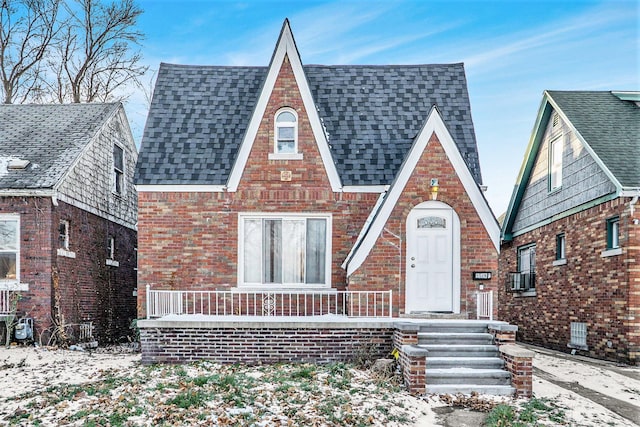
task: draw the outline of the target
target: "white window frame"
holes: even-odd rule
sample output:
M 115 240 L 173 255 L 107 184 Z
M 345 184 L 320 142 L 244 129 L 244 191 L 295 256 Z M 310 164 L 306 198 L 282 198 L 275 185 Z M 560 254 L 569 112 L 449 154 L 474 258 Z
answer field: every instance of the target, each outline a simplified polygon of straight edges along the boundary
M 299 160 L 303 158 L 302 153 L 299 153 L 299 148 L 298 144 L 299 140 L 298 130 L 299 118 L 297 112 L 292 108 L 286 107 L 278 110 L 274 116 L 274 129 L 273 152 L 269 154 L 269 160 Z M 290 122 L 278 122 L 278 116 L 283 113 L 290 113 L 295 117 L 295 121 L 293 122 L 294 136 L 294 149 L 292 153 L 284 153 L 279 151 L 278 146 L 278 137 L 280 128 L 287 128 L 291 127 Z
M 0 289 L 8 289 L 13 290 L 19 288 L 20 280 L 20 261 L 21 255 L 20 236 L 21 234 L 20 217 L 19 215 L 5 214 L 0 214 L 0 220 L 5 221 L 16 221 L 17 233 L 16 251 L 1 251 L 4 253 L 11 253 L 15 252 L 16 256 L 16 275 L 15 279 L 0 279 Z
M 61 220 L 59 224 L 59 226 L 64 226 L 64 235 L 63 242 L 61 246 L 59 246 L 60 249 L 69 250 L 69 229 L 70 225 L 68 220 Z M 60 232 L 59 235 L 60 237 Z
M 108 251 L 106 261 L 105 259 L 105 264 L 109 266 L 115 267 L 119 267 L 119 262 L 115 260 L 115 237 L 111 234 L 108 238 L 107 243 L 107 247 Z
M 114 142 L 112 153 L 112 160 L 113 164 L 112 175 L 112 193 L 119 196 L 124 196 L 125 192 L 125 186 L 126 178 L 125 180 L 126 162 L 126 151 L 123 145 Z M 117 147 L 122 150 L 122 170 L 118 169 L 116 166 L 115 158 L 116 148 Z M 118 180 L 119 176 L 121 178 L 120 187 L 120 191 L 117 191 L 118 185 Z
M 75 258 L 76 256 L 75 252 L 69 250 L 70 244 L 70 222 L 67 220 L 61 220 L 59 225 L 65 225 L 65 235 L 63 245 L 57 248 L 57 255 L 60 256 L 70 258 Z
M 562 134 L 550 141 L 549 146 L 549 192 L 556 191 L 562 187 L 562 183 L 563 155 L 564 151 L 563 136 Z M 560 153 L 556 152 L 558 146 L 560 151 Z
M 269 290 L 275 291 L 280 290 L 297 289 L 295 290 L 331 289 L 332 257 L 332 215 L 325 213 L 268 213 L 261 212 L 257 213 L 238 213 L 238 267 L 237 276 L 238 280 L 237 287 L 244 289 Z M 248 219 L 326 219 L 325 250 L 325 284 L 288 283 L 245 283 L 244 276 L 244 246 L 245 238 L 244 221 Z

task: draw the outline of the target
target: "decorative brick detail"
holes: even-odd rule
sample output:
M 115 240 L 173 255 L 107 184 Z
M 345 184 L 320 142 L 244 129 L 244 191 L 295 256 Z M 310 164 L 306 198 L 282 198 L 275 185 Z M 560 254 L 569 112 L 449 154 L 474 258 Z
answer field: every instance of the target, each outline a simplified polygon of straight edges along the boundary
M 634 223 L 629 211 L 628 199 L 619 198 L 558 220 L 516 237 L 510 242 L 503 243 L 500 255 L 499 319 L 518 325 L 518 341 L 566 352 L 570 351 L 570 322 L 584 322 L 587 326 L 587 350 L 580 350 L 581 355 L 631 364 L 640 364 L 640 263 L 640 225 Z M 525 296 L 505 291 L 509 272 L 517 271 L 517 247 L 531 243 L 536 243 L 536 287 L 534 296 Z M 602 257 L 602 253 L 607 248 L 606 225 L 607 218 L 619 216 L 620 255 Z M 555 265 L 556 236 L 564 232 L 566 241 L 566 265 Z M 640 210 L 636 206 L 635 219 Z
M 502 358 L 505 362 L 505 369 L 511 373 L 511 378 L 512 386 L 516 389 L 515 396 L 523 398 L 532 398 L 533 361 L 534 353 L 519 346 L 511 344 L 499 346 L 500 353 Z

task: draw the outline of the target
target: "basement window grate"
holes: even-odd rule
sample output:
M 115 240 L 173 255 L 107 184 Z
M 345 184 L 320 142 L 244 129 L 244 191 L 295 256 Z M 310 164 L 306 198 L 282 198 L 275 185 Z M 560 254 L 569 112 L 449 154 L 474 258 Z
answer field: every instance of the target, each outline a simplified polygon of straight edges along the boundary
M 570 327 L 571 333 L 569 347 L 576 348 L 587 349 L 587 324 L 583 322 L 571 322 Z

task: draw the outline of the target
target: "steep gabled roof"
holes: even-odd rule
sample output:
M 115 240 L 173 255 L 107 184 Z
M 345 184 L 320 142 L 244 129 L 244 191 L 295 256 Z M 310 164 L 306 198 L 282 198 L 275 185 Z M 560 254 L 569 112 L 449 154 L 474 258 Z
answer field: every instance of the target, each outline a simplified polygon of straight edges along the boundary
M 615 178 L 621 187 L 640 188 L 640 107 L 633 102 L 623 100 L 609 91 L 547 91 L 551 104 L 555 104 L 583 140 L 593 151 Z
M 105 123 L 120 107 L 121 103 L 95 103 L 90 104 L 22 105 L 0 105 L 0 190 L 29 190 L 52 189 L 58 184 L 69 169 Z M 7 164 L 12 158 L 30 161 L 24 169 L 7 169 Z
M 503 223 L 502 230 L 503 239 L 510 239 L 511 231 L 534 166 L 535 160 L 552 112 L 556 111 L 572 129 L 577 137 L 616 187 L 618 197 L 628 191 L 637 192 L 640 188 L 640 104 L 640 92 L 580 91 L 545 91 L 534 127 Z
M 397 176 L 387 192 L 382 194 L 365 224 L 353 248 L 342 265 L 349 276 L 357 270 L 366 259 L 375 244 L 404 190 L 429 142 L 431 135 L 436 135 L 461 182 L 470 200 L 496 249 L 499 251 L 500 228 L 480 188 L 468 168 L 437 108 L 433 107 L 410 148 Z
M 284 47 L 291 60 L 303 96 L 311 105 L 307 110 L 313 126 L 315 114 L 319 125 L 313 128 L 321 150 L 327 147 L 333 166 L 323 157 L 327 170 L 336 169 L 342 185 L 388 185 L 393 180 L 432 106 L 438 106 L 476 182 L 481 183 L 479 163 L 463 64 L 364 66 L 302 66 L 286 20 L 269 67 L 211 67 L 161 64 L 150 110 L 145 128 L 136 174 L 136 184 L 141 185 L 234 185 L 237 181 L 236 162 L 243 163 L 246 153 L 240 148 L 251 132 L 250 122 L 260 107 L 259 98 L 269 91 L 270 73 L 281 60 L 279 52 Z M 309 99 L 305 98 L 305 86 L 309 89 Z

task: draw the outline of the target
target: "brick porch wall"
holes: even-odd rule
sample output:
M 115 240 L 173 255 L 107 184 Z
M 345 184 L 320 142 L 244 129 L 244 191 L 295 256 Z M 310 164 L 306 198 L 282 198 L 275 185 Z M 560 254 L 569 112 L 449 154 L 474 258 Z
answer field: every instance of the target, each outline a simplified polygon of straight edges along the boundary
M 205 360 L 226 364 L 238 363 L 253 364 L 285 362 L 312 362 L 316 363 L 349 362 L 361 357 L 372 359 L 389 357 L 392 349 L 393 328 L 390 323 L 370 324 L 363 323 L 331 324 L 320 322 L 301 323 L 297 322 L 272 323 L 254 322 L 230 323 L 226 322 L 176 322 L 145 320 L 137 322 L 140 328 L 142 355 L 142 363 L 181 363 Z
M 633 364 L 640 363 L 640 273 L 638 266 L 640 258 L 640 225 L 634 224 L 629 211 L 628 199 L 616 199 L 556 221 L 519 236 L 512 241 L 503 244 L 500 256 L 500 270 L 499 319 L 519 326 L 517 338 L 521 341 L 566 352 L 570 352 L 570 322 L 583 322 L 587 324 L 587 340 L 588 350 L 577 350 L 582 354 L 592 357 Z M 536 295 L 526 297 L 506 292 L 507 273 L 517 271 L 517 248 L 530 243 L 536 243 Z M 601 253 L 606 249 L 606 220 L 618 214 L 620 218 L 620 255 L 602 257 Z M 556 234 L 566 233 L 566 265 L 553 266 Z

